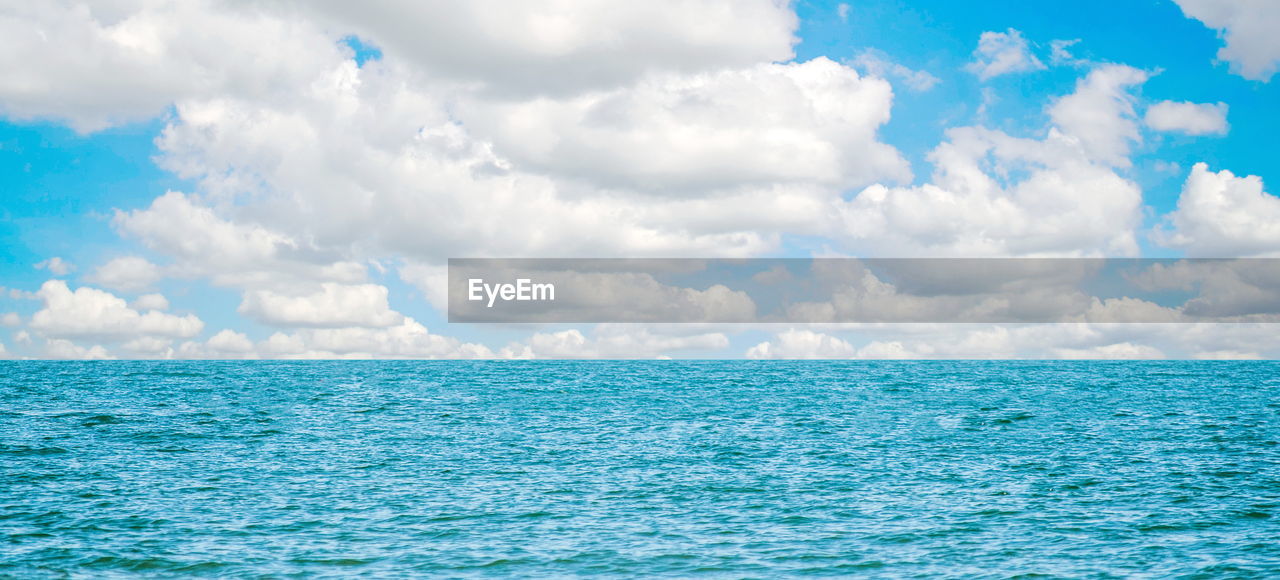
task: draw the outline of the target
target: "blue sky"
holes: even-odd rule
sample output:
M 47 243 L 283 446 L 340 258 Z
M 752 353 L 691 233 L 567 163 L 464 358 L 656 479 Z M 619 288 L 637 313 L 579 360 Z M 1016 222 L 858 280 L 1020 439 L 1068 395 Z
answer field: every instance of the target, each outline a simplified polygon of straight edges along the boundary
M 1214 217 L 1181 214 L 1183 242 L 1162 244 L 1150 231 L 1173 218 L 1193 167 L 1199 162 L 1230 191 L 1246 191 L 1245 176 L 1257 176 L 1273 192 L 1278 175 L 1270 138 L 1280 130 L 1278 82 L 1217 56 L 1234 28 L 1220 23 L 1274 16 L 1163 1 L 1043 3 L 868 0 L 850 3 L 801 1 L 785 7 L 744 6 L 696 42 L 683 43 L 682 15 L 659 5 L 619 16 L 600 10 L 558 15 L 579 28 L 561 38 L 534 29 L 530 45 L 497 36 L 470 46 L 436 46 L 398 32 L 393 21 L 447 22 L 461 30 L 519 30 L 520 21 L 484 14 L 435 15 L 407 6 L 400 13 L 236 13 L 216 4 L 92 12 L 87 25 L 68 4 L 0 12 L 0 25 L 63 38 L 53 45 L 14 33 L 0 43 L 18 80 L 0 87 L 0 241 L 0 313 L 16 313 L 0 336 L 10 356 L 84 355 L 94 345 L 115 356 L 179 356 L 182 342 L 192 342 L 187 354 L 219 356 L 206 342 L 223 328 L 259 344 L 275 333 L 296 337 L 329 324 L 252 310 L 249 297 L 319 296 L 319 284 L 348 284 L 357 303 L 411 318 L 442 337 L 489 348 L 532 348 L 536 334 L 594 341 L 590 327 L 506 328 L 447 325 L 411 266 L 438 267 L 443 257 L 490 252 L 565 256 L 592 250 L 612 255 L 873 255 L 919 241 L 899 232 L 846 240 L 839 224 L 861 224 L 861 211 L 891 211 L 855 201 L 868 187 L 882 183 L 901 200 L 932 181 L 931 153 L 958 127 L 985 127 L 1004 137 L 1043 140 L 1058 120 L 1050 109 L 1091 73 L 1109 65 L 1126 65 L 1151 76 L 1108 98 L 1134 110 L 1128 121 L 1140 128 L 1119 163 L 1084 153 L 1087 164 L 1141 195 L 1132 234 L 1140 255 L 1156 257 L 1235 252 L 1264 256 L 1280 249 L 1261 234 L 1202 233 Z M 726 167 L 713 157 L 690 168 L 645 151 L 629 162 L 624 139 L 659 143 L 677 133 L 643 136 L 644 128 L 620 128 L 614 141 L 599 141 L 589 115 L 574 120 L 584 102 L 614 98 L 627 121 L 645 125 L 643 114 L 693 122 L 661 95 L 718 75 L 760 85 L 759 96 L 730 81 L 698 88 L 700 97 L 723 105 L 759 98 L 760 118 L 749 127 L 707 126 L 702 133 L 749 131 L 812 140 L 803 151 L 834 151 L 842 161 L 809 169 L 765 168 L 754 182 L 735 177 L 757 167 Z M 183 192 L 191 216 L 205 210 L 245 240 L 289 239 L 276 247 L 356 265 L 364 274 L 352 277 L 228 281 L 251 268 L 209 249 L 174 254 L 175 237 L 117 216 L 143 213 L 168 191 Z M 413 166 L 408 184 L 376 177 L 437 150 L 413 149 L 435 138 L 454 143 L 431 167 L 447 173 L 450 156 L 471 155 L 513 176 L 518 199 L 552 187 L 556 200 L 526 233 L 491 223 L 445 235 L 451 223 L 471 224 L 459 191 L 412 210 L 427 192 L 388 201 L 389 191 L 435 181 L 429 168 Z M 47 321 L 32 326 L 34 313 L 52 308 L 48 296 L 32 297 L 54 278 L 131 301 L 144 294 L 163 294 L 169 316 L 198 316 L 201 332 L 156 335 L 152 351 L 121 349 L 132 337 L 111 330 L 67 330 Z M 822 57 L 861 77 L 847 96 L 853 117 L 888 113 L 868 134 L 850 137 L 821 118 L 801 127 L 768 123 L 803 123 L 829 96 L 810 94 L 812 113 L 797 112 L 761 78 L 771 75 L 817 92 L 803 81 L 833 72 L 811 64 Z M 353 107 L 368 107 L 385 129 L 313 154 L 287 144 L 341 139 L 321 101 L 291 100 L 337 78 L 357 78 Z M 767 328 L 725 332 L 727 344 L 678 335 L 639 356 L 737 356 L 771 335 Z M 1209 133 L 1156 127 L 1149 113 L 1163 102 L 1226 106 L 1225 126 Z M 261 58 L 175 32 L 203 19 L 231 30 L 297 31 L 263 43 Z M 982 78 L 974 64 L 983 33 L 1025 40 L 1023 69 Z M 155 280 L 107 287 L 97 269 L 124 257 L 139 257 L 164 270 Z M 543 149 L 551 136 L 564 143 L 581 136 L 584 153 L 619 144 L 585 170 Z M 778 216 L 806 202 L 775 201 L 780 209 L 737 215 L 752 200 L 788 197 L 836 204 L 793 219 Z M 1112 254 L 1118 247 L 1114 233 L 1098 232 L 1094 241 L 1058 243 L 1048 253 Z M 362 236 L 347 229 L 423 210 L 424 236 L 374 225 Z M 74 37 L 96 26 L 109 32 L 121 53 L 99 59 Z M 1035 167 L 993 158 L 979 161 L 1012 188 Z M 983 246 L 993 254 L 1017 255 L 1019 245 L 981 229 L 982 246 L 966 246 L 960 232 L 952 254 Z M 293 159 L 364 159 L 328 177 Z M 400 137 L 401 165 L 377 165 L 382 145 Z M 270 250 L 251 267 L 288 270 L 294 264 Z M 671 46 L 648 44 L 648 33 L 669 18 Z M 883 161 L 846 169 L 885 147 L 906 162 Z M 643 212 L 689 218 L 691 224 L 665 229 Z M 617 54 L 590 44 L 593 32 L 620 40 Z M 644 214 L 613 236 L 600 221 Z M 584 199 L 613 217 L 582 220 Z M 688 192 L 674 176 L 725 189 Z M 529 80 L 503 60 L 551 73 Z M 470 169 L 477 188 L 494 189 L 485 173 Z M 874 95 L 880 77 L 892 88 L 891 101 Z M 56 257 L 73 266 L 59 274 L 44 262 Z M 1265 194 L 1256 201 L 1263 217 L 1276 203 Z M 883 338 L 847 335 L 854 348 Z M 374 207 L 341 205 L 368 194 Z M 915 87 L 906 73 L 934 80 Z M 199 251 L 213 254 L 208 267 L 200 267 Z M 850 212 L 845 222 L 830 221 L 836 212 Z M 136 73 L 152 80 L 126 83 Z

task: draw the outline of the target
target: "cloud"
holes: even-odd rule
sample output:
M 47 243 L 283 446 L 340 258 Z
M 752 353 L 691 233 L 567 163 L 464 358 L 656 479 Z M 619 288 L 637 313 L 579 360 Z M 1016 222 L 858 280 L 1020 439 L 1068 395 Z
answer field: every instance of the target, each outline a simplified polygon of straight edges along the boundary
M 1087 60 L 1077 59 L 1070 49 L 1081 42 L 1081 39 L 1076 39 L 1056 39 L 1051 41 L 1051 62 L 1055 65 L 1068 65 L 1072 66 L 1085 65 L 1089 64 Z
M 88 347 L 81 346 L 65 339 L 48 339 L 45 344 L 43 354 L 46 358 L 57 359 L 86 360 L 105 360 L 114 358 L 100 345 L 95 345 Z
M 136 256 L 126 256 L 113 259 L 97 268 L 87 277 L 87 281 L 112 289 L 129 292 L 142 290 L 148 288 L 163 277 L 162 269 L 144 258 Z
M 1091 160 L 1120 167 L 1128 167 L 1130 144 L 1141 140 L 1134 108 L 1135 98 L 1127 91 L 1144 83 L 1151 76 L 1144 71 L 1123 65 L 1104 65 L 1094 69 L 1084 78 L 1077 82 L 1074 92 L 1059 99 L 1050 106 L 1048 111 L 1053 124 L 1072 138 L 1080 142 L 1080 150 Z
M 755 358 L 855 358 L 878 359 L 923 358 L 929 359 L 1158 358 L 1251 358 L 1280 356 L 1272 337 L 1272 324 L 1209 323 L 1165 324 L 1115 324 L 1066 323 L 1023 325 L 935 324 L 840 325 L 839 334 L 805 329 L 785 329 L 769 340 L 748 349 L 747 356 Z M 1266 352 L 1256 352 L 1260 345 L 1265 345 Z
M 129 354 L 131 358 L 173 358 L 174 354 L 172 339 L 150 336 L 140 336 L 126 342 L 120 347 L 122 351 Z
M 308 20 L 280 18 L 264 8 L 232 7 L 206 0 L 183 2 L 126 2 L 94 4 L 58 0 L 47 2 L 10 4 L 0 10 L 0 84 L 0 111 L 17 119 L 49 118 L 64 121 L 79 131 L 92 131 L 125 122 L 147 119 L 162 114 L 171 103 L 185 98 L 205 98 L 232 94 L 261 99 L 302 86 L 320 65 L 346 54 L 336 41 Z
M 854 357 L 858 352 L 849 342 L 829 335 L 802 329 L 790 329 L 777 334 L 773 340 L 760 343 L 748 349 L 745 354 L 746 358 L 761 359 L 781 358 L 786 359 L 841 359 Z
M 939 83 L 940 79 L 926 71 L 913 69 L 892 61 L 884 52 L 874 49 L 868 49 L 861 52 L 852 60 L 852 64 L 873 76 L 885 78 L 893 78 L 903 83 L 909 90 L 917 92 L 924 92 L 931 89 Z
M 28 327 L 47 337 L 56 338 L 89 337 L 104 339 L 127 339 L 141 335 L 174 338 L 187 338 L 197 334 L 203 329 L 203 322 L 193 314 L 178 316 L 153 310 L 142 313 L 129 307 L 124 300 L 108 292 L 88 287 L 81 287 L 73 291 L 62 280 L 48 280 L 36 294 L 43 302 L 43 308 L 32 316 Z
M 1262 358 L 1258 353 L 1249 351 L 1219 350 L 1221 351 L 1208 351 L 1196 353 L 1193 358 L 1200 360 L 1257 360 Z
M 1190 135 L 1205 135 L 1210 134 L 1225 135 L 1228 130 L 1227 116 L 1228 108 L 1227 104 L 1221 102 L 1214 104 L 1200 104 L 1185 102 L 1162 101 L 1147 108 L 1144 120 L 1147 126 L 1158 131 L 1180 132 Z
M 1018 30 L 1010 28 L 1005 32 L 986 31 L 980 35 L 978 46 L 973 55 L 975 60 L 967 65 L 965 69 L 976 75 L 983 81 L 1002 75 L 1042 70 L 1047 67 L 1031 53 L 1029 44 Z
M 815 184 L 839 189 L 867 184 L 877 179 L 909 179 L 908 165 L 895 149 L 877 141 L 877 129 L 888 120 L 893 90 L 881 79 L 861 77 L 852 69 L 821 57 L 803 63 L 769 64 L 696 75 L 658 75 L 610 92 L 592 92 L 570 98 L 496 102 L 482 99 L 463 103 L 458 110 L 470 130 L 493 141 L 495 152 L 522 169 L 583 182 L 604 190 L 623 189 L 668 195 L 787 184 Z
M 455 338 L 432 334 L 423 325 L 406 316 L 399 325 L 383 328 L 367 328 L 361 327 L 302 329 L 290 334 L 277 333 L 255 346 L 258 356 L 274 358 L 493 358 L 495 354 L 483 345 L 462 342 Z
M 623 4 L 606 0 L 582 0 L 566 3 L 553 0 L 535 0 L 512 3 L 498 0 L 481 0 L 460 4 L 445 2 L 408 3 L 379 0 L 356 5 L 339 0 L 295 3 L 297 9 L 326 15 L 329 26 L 346 28 L 382 48 L 387 58 L 407 61 L 429 76 L 479 84 L 489 93 L 528 95 L 561 94 L 622 86 L 657 70 L 688 74 L 792 59 L 798 20 L 787 3 L 768 0 L 702 0 L 695 2 L 663 0 Z
M 21 325 L 22 321 L 21 316 L 14 312 L 8 312 L 0 316 L 0 326 L 11 327 L 16 327 Z
M 1154 347 L 1126 342 L 1112 344 L 1084 349 L 1059 348 L 1051 351 L 1056 358 L 1067 359 L 1154 359 L 1165 358 L 1164 353 Z
M 349 285 L 326 282 L 320 284 L 318 289 L 296 294 L 286 294 L 268 290 L 251 290 L 246 292 L 237 311 L 266 324 L 286 326 L 337 327 L 357 326 L 374 328 L 394 326 L 402 323 L 404 319 L 402 315 L 390 309 L 388 302 L 388 291 L 385 286 L 374 284 Z
M 117 211 L 112 222 L 121 233 L 140 239 L 147 247 L 175 258 L 177 262 L 167 270 L 174 275 L 189 277 L 209 276 L 218 284 L 236 286 L 262 286 L 300 281 L 362 282 L 367 274 L 364 266 L 321 251 L 307 244 L 248 220 L 243 223 L 221 218 L 212 208 L 196 203 L 192 196 L 172 191 L 154 199 L 148 208 L 129 211 Z M 128 257 L 111 261 L 94 276 L 132 288 L 159 273 L 156 267 L 139 258 Z
M 130 303 L 130 307 L 140 311 L 145 310 L 154 310 L 161 311 L 168 310 L 170 306 L 169 301 L 161 294 L 153 293 L 139 296 L 134 301 Z
M 930 183 L 909 187 L 869 186 L 838 210 L 844 222 L 842 240 L 856 252 L 884 257 L 933 256 L 1065 255 L 1134 255 L 1139 251 L 1133 230 L 1140 224 L 1142 195 L 1138 185 L 1116 172 L 1115 168 L 1128 166 L 1128 143 L 1140 137 L 1128 89 L 1146 80 L 1145 72 L 1119 65 L 1107 65 L 1094 70 L 1076 84 L 1076 91 L 1055 101 L 1048 109 L 1052 123 L 1043 139 L 1013 137 L 1001 131 L 977 127 L 964 127 L 947 130 L 947 139 L 927 156 L 935 169 Z
M 1275 32 L 1280 26 L 1280 4 L 1270 0 L 1175 0 L 1187 17 L 1199 20 L 1208 27 L 1216 30 L 1225 43 L 1216 55 L 1219 60 L 1230 62 L 1232 72 L 1247 79 L 1268 82 L 1280 66 L 1280 37 Z
M 1161 245 L 1184 250 L 1188 256 L 1205 257 L 1280 256 L 1280 199 L 1266 192 L 1260 176 L 1239 177 L 1227 170 L 1212 172 L 1205 163 L 1196 163 L 1185 182 L 1175 210 L 1166 216 L 1164 225 L 1155 231 L 1154 238 Z
M 58 276 L 65 276 L 76 269 L 75 265 L 63 260 L 62 258 L 56 256 L 35 264 L 34 268 L 47 270 L 52 274 Z
M 656 358 L 679 353 L 721 351 L 729 346 L 729 339 L 721 332 L 700 332 L 697 326 L 682 328 L 660 325 L 602 324 L 596 326 L 589 338 L 577 329 L 543 333 L 535 333 L 525 342 L 512 344 L 500 351 L 499 355 L 505 358 Z
M 205 343 L 209 350 L 216 353 L 235 354 L 243 355 L 252 353 L 254 346 L 252 342 L 245 334 L 233 331 L 229 329 L 223 329 L 208 339 Z

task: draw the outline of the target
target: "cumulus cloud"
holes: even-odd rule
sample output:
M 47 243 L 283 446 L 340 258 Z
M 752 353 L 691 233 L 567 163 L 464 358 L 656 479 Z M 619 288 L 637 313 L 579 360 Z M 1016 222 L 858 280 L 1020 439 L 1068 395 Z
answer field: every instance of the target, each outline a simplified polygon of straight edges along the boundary
M 76 269 L 75 265 L 68 262 L 56 256 L 35 264 L 36 269 L 48 270 L 52 274 L 58 276 L 65 276 Z
M 825 334 L 803 329 L 789 329 L 777 334 L 773 340 L 762 342 L 748 349 L 745 354 L 746 358 L 761 359 L 781 358 L 788 359 L 840 359 L 856 357 L 857 350 L 847 341 Z
M 605 0 L 581 0 L 569 3 L 547 0 L 513 2 L 482 0 L 461 4 L 446 2 L 397 2 L 381 0 L 356 4 L 338 0 L 321 2 L 298 2 L 298 8 L 329 15 L 333 26 L 354 27 L 354 32 L 375 42 L 391 58 L 404 59 L 433 76 L 479 83 L 490 92 L 532 95 L 617 87 L 653 71 L 696 72 L 790 60 L 798 20 L 788 4 L 771 0 L 700 0 L 693 2 L 665 0 L 621 4 Z
M 1023 325 L 920 324 L 839 325 L 839 332 L 789 329 L 778 332 L 771 339 L 748 349 L 746 356 L 760 358 L 854 358 L 877 359 L 918 358 L 939 359 L 1003 359 L 1081 358 L 1094 359 L 1137 358 L 1251 358 L 1280 356 L 1274 341 L 1270 324 L 1209 323 L 1167 324 L 1118 324 L 1066 323 Z M 1260 345 L 1265 345 L 1266 352 L 1257 352 Z
M 48 339 L 44 345 L 43 356 L 52 359 L 87 360 L 105 360 L 114 358 L 100 345 L 94 345 L 87 347 L 76 344 L 69 340 L 63 339 Z
M 129 307 L 126 301 L 108 292 L 85 286 L 72 291 L 63 280 L 51 280 L 44 283 L 36 294 L 43 302 L 43 307 L 31 317 L 29 328 L 51 338 L 94 337 L 105 339 L 125 339 L 142 335 L 175 338 L 187 338 L 197 334 L 203 329 L 203 322 L 193 314 L 178 316 L 153 310 L 142 313 Z
M 875 179 L 910 177 L 906 162 L 895 149 L 876 140 L 877 128 L 888 120 L 893 91 L 885 80 L 860 77 L 854 70 L 821 57 L 803 63 L 769 64 L 693 76 L 665 75 L 649 77 L 634 85 L 608 92 L 594 92 L 570 98 L 496 102 L 478 99 L 459 108 L 469 128 L 492 140 L 496 151 L 521 168 L 587 182 L 597 188 L 633 190 L 669 194 L 799 183 L 843 188 L 866 184 Z
M 790 58 L 795 16 L 782 2 L 722 3 L 710 0 L 681 9 L 716 16 L 704 22 L 666 18 L 660 5 L 624 9 L 588 4 L 552 8 L 532 2 L 494 14 L 465 8 L 454 19 L 438 19 L 441 6 L 400 7 L 393 17 L 380 5 L 349 15 L 345 6 L 236 9 L 201 2 L 177 7 L 123 7 L 114 20 L 91 10 L 77 35 L 131 20 L 155 23 L 212 10 L 225 21 L 246 20 L 250 26 L 286 26 L 289 45 L 240 74 L 254 76 L 302 47 L 319 48 L 275 81 L 293 91 L 267 90 L 247 76 L 227 87 L 162 90 L 175 113 L 157 142 L 162 166 L 199 184 L 199 194 L 169 192 L 145 208 L 118 212 L 116 229 L 172 261 L 162 273 L 179 277 L 209 277 L 218 285 L 278 291 L 318 281 L 357 284 L 365 281 L 364 259 L 397 256 L 429 267 L 455 255 L 754 255 L 774 248 L 787 231 L 825 231 L 835 226 L 830 208 L 843 190 L 876 181 L 899 182 L 911 177 L 899 152 L 879 141 L 875 131 L 887 121 L 893 94 L 887 83 L 825 59 L 769 65 Z M 137 279 L 155 277 L 140 261 L 105 265 L 94 281 L 118 289 L 139 290 L 123 266 L 135 266 Z M 335 39 L 354 32 L 384 51 L 384 58 L 357 65 Z M 516 13 L 557 23 L 544 39 L 533 38 L 521 19 L 521 35 L 493 35 Z M 198 59 L 206 55 L 165 30 L 157 40 L 162 59 Z M 472 27 L 456 41 L 478 47 L 465 52 L 421 31 L 446 21 L 451 35 Z M 471 54 L 509 55 L 483 61 L 497 68 L 441 66 Z M 82 82 L 49 82 L 45 99 L 89 89 Z M 566 66 L 582 62 L 581 72 L 608 63 L 585 84 L 565 77 Z M 625 62 L 603 56 L 658 40 L 662 48 L 626 54 Z M 557 73 L 515 78 L 539 67 L 554 67 Z M 127 76 L 127 63 L 107 62 Z M 652 29 L 633 26 L 657 18 Z
M 981 33 L 978 46 L 973 53 L 974 60 L 965 68 L 984 81 L 1002 75 L 1042 70 L 1047 67 L 1031 53 L 1029 44 L 1020 31 L 1011 28 L 1004 32 L 989 31 Z
M 1059 348 L 1051 351 L 1055 358 L 1070 359 L 1150 359 L 1165 358 L 1164 353 L 1154 347 L 1126 342 L 1112 344 L 1084 349 Z
M 308 20 L 279 18 L 260 7 L 228 5 L 207 0 L 184 2 L 121 2 L 88 4 L 66 0 L 6 4 L 0 11 L 0 68 L 7 72 L 0 79 L 0 111 L 19 119 L 50 118 L 64 121 L 80 131 L 92 131 L 119 123 L 149 118 L 161 114 L 172 102 L 187 98 L 214 97 L 231 93 L 261 99 L 306 83 L 318 66 L 345 54 L 337 42 Z
M 494 353 L 483 345 L 463 342 L 455 338 L 430 333 L 426 327 L 406 316 L 399 325 L 383 328 L 365 328 L 361 327 L 302 329 L 289 334 L 277 332 L 254 347 L 260 356 L 276 358 L 494 358 Z
M 113 259 L 95 269 L 86 279 L 91 282 L 111 289 L 129 292 L 142 290 L 149 287 L 163 277 L 162 269 L 144 258 L 137 256 L 126 256 Z
M 1184 250 L 1189 256 L 1209 257 L 1280 256 L 1280 198 L 1266 192 L 1260 176 L 1239 177 L 1227 170 L 1212 172 L 1206 163 L 1196 163 L 1185 182 L 1175 210 L 1166 216 L 1164 226 L 1154 233 L 1155 240 L 1163 245 Z
M 1140 142 L 1141 138 L 1134 108 L 1135 98 L 1129 90 L 1146 82 L 1150 75 L 1145 71 L 1122 65 L 1104 65 L 1094 69 L 1076 84 L 1074 92 L 1057 100 L 1048 110 L 1052 123 L 1067 135 L 1080 143 L 1080 150 L 1089 160 L 1120 167 L 1127 167 L 1131 164 L 1128 158 L 1131 143 Z
M 253 343 L 245 334 L 233 331 L 229 329 L 223 329 L 208 339 L 205 344 L 210 351 L 217 353 L 246 355 L 253 351 Z
M 364 265 L 325 254 L 312 246 L 248 220 L 236 222 L 218 216 L 212 208 L 196 203 L 193 197 L 179 192 L 169 192 L 153 200 L 148 208 L 116 213 L 112 223 L 123 233 L 139 239 L 147 246 L 178 260 L 170 269 L 174 275 L 192 277 L 210 276 L 216 283 L 235 286 L 256 286 L 285 283 L 296 280 L 327 280 L 341 282 L 362 282 L 366 273 Z M 156 267 L 139 258 L 128 257 L 111 261 L 94 276 L 135 288 L 138 282 L 159 275 Z
M 1052 123 L 1043 139 L 1013 137 L 999 130 L 965 126 L 947 131 L 948 140 L 928 154 L 935 168 L 931 183 L 910 187 L 869 186 L 840 209 L 844 224 L 843 238 L 856 250 L 886 257 L 925 256 L 1060 255 L 1135 255 L 1138 250 L 1134 230 L 1141 220 L 1141 189 L 1115 170 L 1128 165 L 1129 143 L 1139 136 L 1129 88 L 1145 81 L 1147 74 L 1119 64 L 1096 68 L 1078 82 L 1074 92 L 1057 100 L 1048 108 Z
M 21 316 L 14 312 L 8 312 L 0 316 L 0 325 L 7 327 L 16 327 L 22 324 Z
M 499 355 L 505 358 L 613 358 L 622 359 L 645 358 L 660 358 L 675 354 L 694 352 L 717 352 L 728 347 L 729 341 L 725 334 L 718 332 L 700 332 L 696 326 L 685 328 L 658 325 L 602 324 L 596 326 L 589 337 L 577 329 L 535 333 L 526 341 L 509 345 L 500 351 Z
M 1228 106 L 1223 102 L 1200 104 L 1185 102 L 1162 101 L 1151 106 L 1147 109 L 1144 119 L 1146 126 L 1159 131 L 1179 132 L 1191 135 L 1205 135 L 1209 134 L 1224 135 L 1228 132 L 1227 116 Z
M 124 343 L 120 348 L 132 358 L 172 358 L 174 354 L 172 346 L 174 340 L 153 336 L 140 336 Z
M 145 310 L 154 310 L 161 311 L 168 310 L 170 306 L 169 301 L 162 294 L 154 293 L 139 296 L 130 303 L 130 307 L 140 311 Z
M 381 285 L 369 284 L 350 285 L 324 282 L 316 290 L 297 294 L 280 293 L 270 290 L 250 290 L 245 293 L 237 312 L 267 324 L 286 326 L 336 327 L 356 326 L 361 327 L 388 327 L 402 323 L 405 317 L 389 308 L 387 287 Z
M 670 18 L 668 3 L 524 2 L 494 10 L 492 4 L 291 2 L 250 5 L 199 0 L 192 2 L 45 3 L 0 7 L 0 112 L 13 119 L 55 119 L 84 132 L 165 114 L 158 159 L 164 168 L 195 185 L 191 193 L 169 192 L 146 206 L 117 212 L 114 227 L 158 255 L 163 268 L 136 256 L 115 259 L 96 269 L 87 280 L 121 292 L 142 292 L 163 275 L 207 280 L 243 291 L 242 314 L 290 329 L 258 342 L 229 328 L 202 342 L 198 317 L 168 314 L 159 294 L 140 297 L 131 305 L 109 292 L 49 281 L 36 295 L 45 305 L 29 322 L 50 356 L 278 356 L 429 357 L 496 356 L 486 347 L 435 334 L 389 307 L 385 287 L 368 283 L 366 263 L 387 258 L 439 304 L 439 261 L 457 255 L 657 256 L 664 255 L 751 256 L 776 249 L 785 235 L 828 236 L 844 248 L 890 255 L 1131 254 L 1141 199 L 1137 186 L 1120 174 L 1139 135 L 1131 91 L 1147 74 L 1126 67 L 1100 66 L 1048 110 L 1052 125 L 1033 139 L 977 127 L 954 128 L 931 155 L 932 182 L 911 188 L 909 166 L 876 132 L 888 121 L 894 93 L 884 76 L 912 90 L 927 90 L 937 79 L 883 59 L 859 58 L 852 67 L 821 59 L 793 62 L 797 17 L 786 2 L 707 0 L 679 4 L 684 18 Z M 541 332 L 502 351 L 505 356 L 653 356 L 726 347 L 723 333 L 678 334 L 607 327 Z M 983 79 L 1045 68 L 1019 31 L 983 33 L 970 70 Z M 1274 56 L 1262 59 L 1235 8 L 1191 7 L 1184 10 L 1228 32 L 1224 55 L 1248 75 L 1274 70 Z M 1171 245 L 1268 249 L 1267 228 L 1224 242 L 1175 213 Z M 925 353 L 925 343 L 891 339 L 864 344 L 854 356 Z M 1142 342 L 1129 335 L 1054 342 L 1079 351 Z M 383 58 L 357 64 L 341 38 L 353 34 L 382 51 Z M 1202 126 L 1149 113 L 1147 124 L 1194 132 Z M 846 352 L 837 341 L 794 334 L 790 342 Z M 1036 336 L 992 334 L 971 340 L 1009 346 Z M 1259 182 L 1253 211 L 1272 216 Z M 1210 352 L 1251 352 L 1244 343 L 1220 345 Z
M 1275 32 L 1280 26 L 1280 4 L 1270 0 L 1175 0 L 1187 17 L 1196 19 L 1216 30 L 1225 43 L 1216 55 L 1218 59 L 1231 63 L 1231 71 L 1247 79 L 1268 82 L 1280 66 L 1280 37 Z

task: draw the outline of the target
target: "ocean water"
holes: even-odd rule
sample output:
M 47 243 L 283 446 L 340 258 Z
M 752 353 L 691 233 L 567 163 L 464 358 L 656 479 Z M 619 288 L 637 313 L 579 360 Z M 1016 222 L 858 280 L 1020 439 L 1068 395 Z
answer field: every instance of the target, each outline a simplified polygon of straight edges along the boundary
M 145 576 L 695 577 L 772 578 L 808 575 L 910 577 L 1280 577 L 1280 364 L 1269 362 L 605 362 L 3 362 L 0 374 L 0 577 Z

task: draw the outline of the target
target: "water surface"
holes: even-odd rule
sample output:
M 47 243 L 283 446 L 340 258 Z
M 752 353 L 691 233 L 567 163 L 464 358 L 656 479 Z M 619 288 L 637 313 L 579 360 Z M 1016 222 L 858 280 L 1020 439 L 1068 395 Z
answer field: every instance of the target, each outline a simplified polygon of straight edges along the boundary
M 0 372 L 0 576 L 39 577 L 132 575 L 250 577 L 295 575 L 783 577 L 797 575 L 1005 577 L 1014 576 L 1276 577 L 1280 571 L 1280 364 L 1269 362 L 605 362 L 2 362 Z

